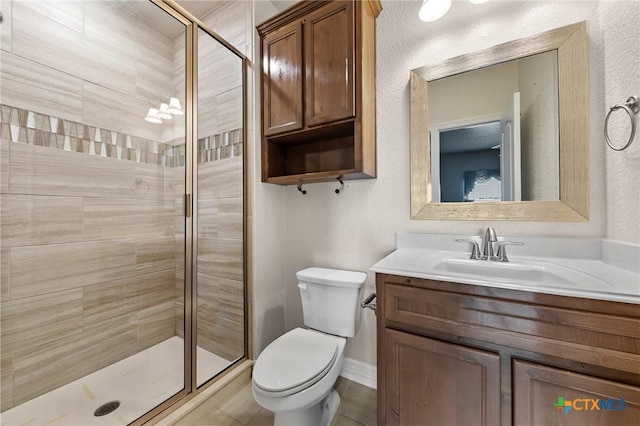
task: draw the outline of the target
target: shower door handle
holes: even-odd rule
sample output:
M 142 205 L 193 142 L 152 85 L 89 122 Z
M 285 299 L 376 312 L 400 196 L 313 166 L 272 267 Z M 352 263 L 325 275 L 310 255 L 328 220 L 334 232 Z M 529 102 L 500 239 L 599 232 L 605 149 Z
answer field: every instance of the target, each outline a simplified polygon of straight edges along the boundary
M 191 194 L 185 194 L 185 210 L 184 208 L 185 213 L 185 217 L 190 218 L 192 213 L 191 204 Z

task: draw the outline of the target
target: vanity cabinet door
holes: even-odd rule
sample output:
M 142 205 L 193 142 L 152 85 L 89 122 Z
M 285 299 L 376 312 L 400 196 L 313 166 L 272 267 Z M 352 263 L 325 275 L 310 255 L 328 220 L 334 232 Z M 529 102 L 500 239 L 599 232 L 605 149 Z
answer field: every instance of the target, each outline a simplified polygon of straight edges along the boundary
M 353 1 L 334 1 L 311 13 L 304 20 L 304 33 L 305 39 L 304 48 L 306 77 L 305 78 L 305 126 L 314 126 L 354 117 L 354 56 L 355 48 L 354 44 Z
M 500 425 L 500 358 L 498 354 L 439 341 L 386 328 L 384 332 L 385 357 L 384 362 L 386 387 L 385 398 L 386 423 L 390 425 L 419 425 L 424 426 L 459 425 Z
M 514 425 L 551 425 L 556 424 L 581 426 L 640 425 L 640 388 L 612 381 L 518 360 L 514 360 L 513 365 L 513 411 Z
M 265 135 L 272 135 L 290 131 L 302 129 L 303 125 L 303 64 L 302 41 L 302 23 L 298 21 L 282 27 L 264 37 L 262 42 L 263 56 L 263 126 Z

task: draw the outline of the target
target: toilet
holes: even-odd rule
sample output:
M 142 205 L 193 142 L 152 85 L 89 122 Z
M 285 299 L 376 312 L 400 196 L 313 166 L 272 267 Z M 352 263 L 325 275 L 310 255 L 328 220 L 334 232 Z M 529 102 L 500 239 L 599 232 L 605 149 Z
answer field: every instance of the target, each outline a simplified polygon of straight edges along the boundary
M 313 267 L 297 272 L 298 286 L 301 296 L 305 328 L 296 328 L 281 336 L 265 348 L 256 361 L 253 369 L 252 386 L 253 395 L 257 403 L 275 414 L 274 422 L 276 426 L 284 425 L 307 426 L 329 426 L 340 404 L 340 397 L 333 387 L 342 368 L 346 338 L 355 336 L 360 323 L 359 292 L 367 277 L 366 273 Z

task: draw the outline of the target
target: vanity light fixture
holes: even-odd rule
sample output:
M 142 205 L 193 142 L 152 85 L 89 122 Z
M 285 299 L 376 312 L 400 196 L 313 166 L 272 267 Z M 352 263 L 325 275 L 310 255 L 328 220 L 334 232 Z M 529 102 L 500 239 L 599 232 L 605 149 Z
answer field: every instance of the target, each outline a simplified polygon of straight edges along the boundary
M 145 118 L 146 121 L 152 123 L 157 124 L 161 124 L 162 120 L 158 113 L 159 112 L 157 108 L 150 108 L 146 117 Z
M 469 3 L 478 4 L 482 4 L 487 2 L 490 0 L 468 0 L 471 2 Z
M 160 124 L 164 121 L 161 120 L 168 120 L 172 119 L 172 115 L 184 115 L 181 105 L 180 100 L 174 97 L 170 97 L 169 103 L 161 103 L 159 108 L 150 108 L 145 119 L 147 121 L 156 124 Z
M 450 8 L 452 3 L 452 0 L 423 0 L 422 6 L 420 8 L 418 15 L 420 20 L 424 22 L 432 22 L 440 18 L 445 15 Z

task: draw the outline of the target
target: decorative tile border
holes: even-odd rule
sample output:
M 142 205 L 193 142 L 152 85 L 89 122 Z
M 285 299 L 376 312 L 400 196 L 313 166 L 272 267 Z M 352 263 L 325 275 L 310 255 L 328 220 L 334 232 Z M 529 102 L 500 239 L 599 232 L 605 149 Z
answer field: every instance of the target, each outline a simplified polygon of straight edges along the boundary
M 198 140 L 198 163 L 205 163 L 223 159 L 236 157 L 242 155 L 243 151 L 243 134 L 242 129 L 236 129 L 227 132 L 199 139 Z
M 243 129 L 241 128 L 198 139 L 198 164 L 202 164 L 235 157 L 243 155 Z M 173 163 L 175 168 L 184 166 L 185 160 L 185 144 L 171 146 L 169 153 L 174 157 Z
M 15 143 L 34 145 L 104 157 L 172 167 L 172 157 L 164 153 L 172 146 L 151 140 L 75 122 L 6 105 L 0 105 L 2 124 L 2 137 L 10 140 Z
M 46 147 L 108 158 L 152 164 L 170 167 L 182 167 L 185 163 L 185 144 L 172 145 L 71 121 L 6 105 L 0 105 L 1 125 L 1 137 L 12 142 Z M 243 133 L 241 128 L 198 139 L 198 163 L 204 163 L 240 156 L 243 152 Z
M 185 154 L 186 148 L 184 142 L 180 144 L 171 146 L 167 152 L 172 158 L 172 167 L 185 167 Z M 179 139 L 182 141 L 185 139 Z

